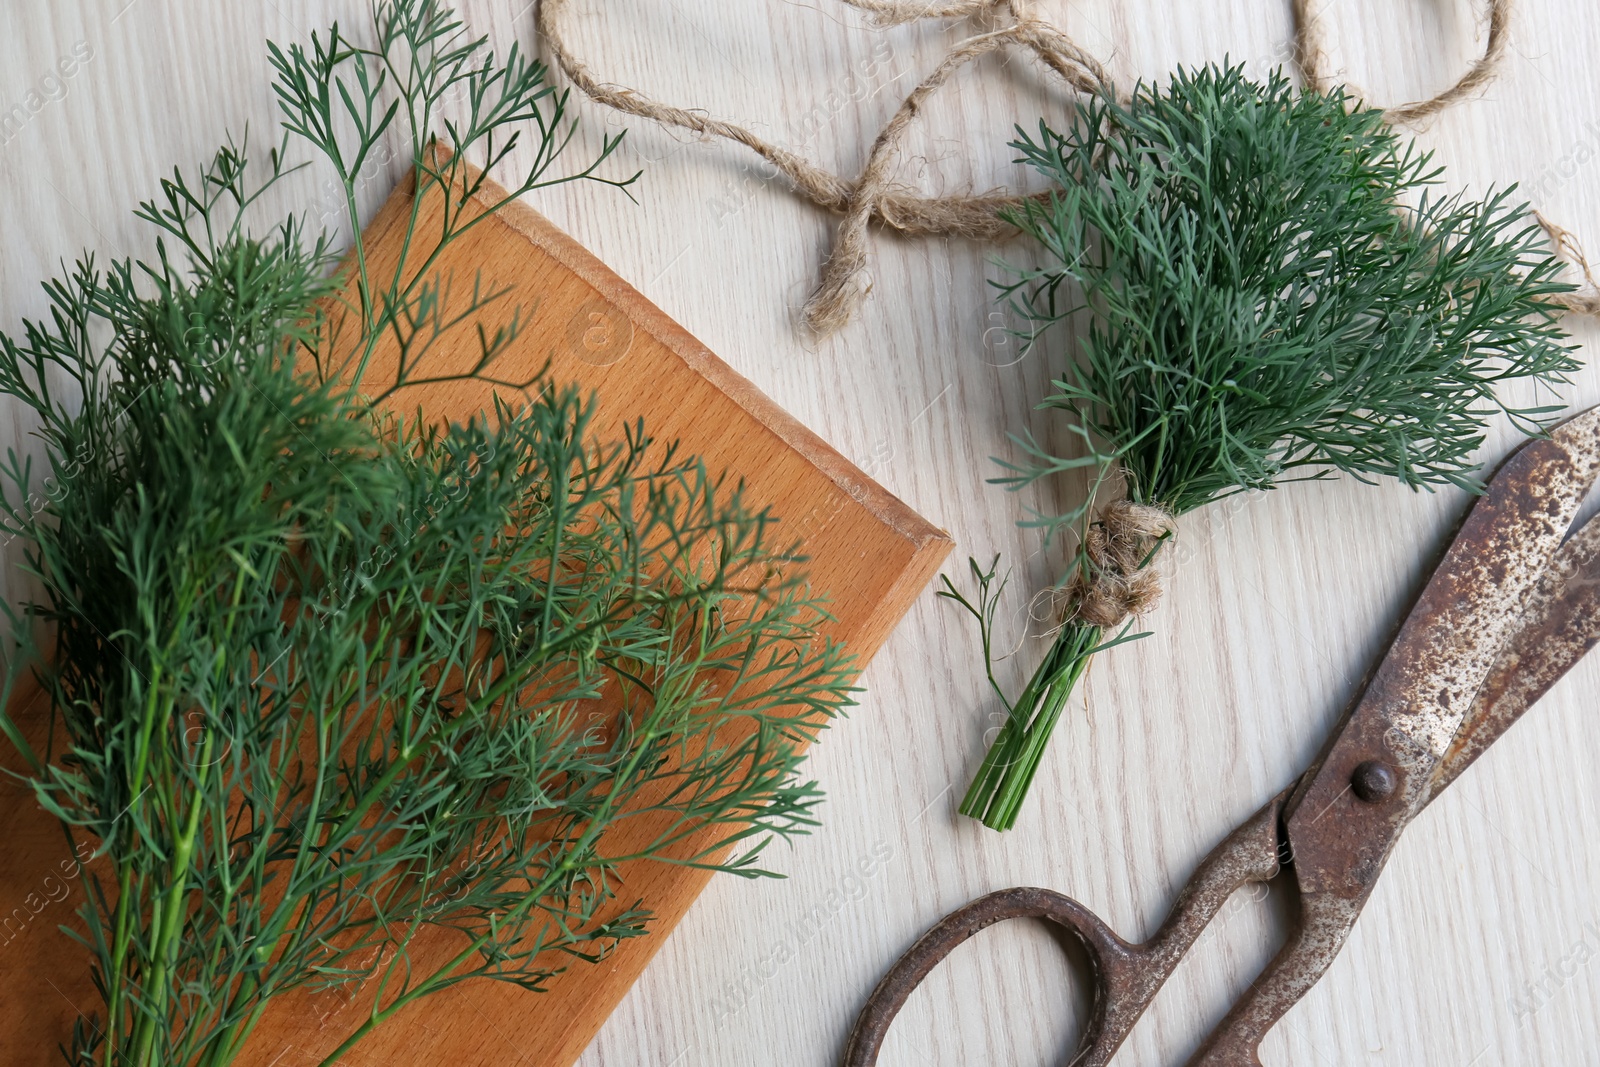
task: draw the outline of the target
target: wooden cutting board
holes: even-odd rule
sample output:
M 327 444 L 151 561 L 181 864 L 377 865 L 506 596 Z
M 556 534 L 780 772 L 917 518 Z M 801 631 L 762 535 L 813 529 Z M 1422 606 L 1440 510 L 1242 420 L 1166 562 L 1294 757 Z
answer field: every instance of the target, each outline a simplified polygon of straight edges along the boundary
M 654 439 L 671 441 L 744 482 L 750 504 L 770 507 L 781 520 L 778 541 L 802 538 L 813 588 L 828 597 L 835 620 L 830 629 L 865 665 L 935 572 L 951 548 L 948 538 L 777 406 L 587 251 L 526 205 L 512 204 L 447 250 L 438 267 L 463 292 L 479 270 L 486 285 L 511 286 L 524 310 L 522 337 L 497 368 L 502 378 L 517 379 L 548 363 L 555 381 L 575 381 L 599 396 L 599 424 L 613 432 L 641 417 Z M 600 965 L 577 963 L 541 995 L 493 982 L 471 982 L 411 1005 L 342 1059 L 346 1064 L 493 1064 L 565 1067 L 576 1060 L 707 882 L 707 873 L 672 866 L 635 864 L 624 869 L 625 891 L 655 912 L 652 935 L 627 941 Z M 0 784 L 6 849 L 0 868 L 0 1062 L 9 1067 L 57 1064 L 75 1018 L 99 1006 L 82 948 L 58 929 L 83 901 L 82 870 L 57 827 L 13 781 Z M 360 989 L 281 998 L 256 1032 L 240 1063 L 252 1067 L 314 1066 L 343 1039 L 367 1008 Z M 440 419 L 463 420 L 488 405 L 490 389 L 476 382 L 414 388 L 397 396 L 396 405 Z M 412 196 L 404 188 L 395 194 L 366 232 L 375 271 L 395 257 Z M 440 369 L 470 362 L 476 354 L 476 335 L 461 329 L 430 356 Z M 42 742 L 45 718 L 38 692 L 19 693 L 12 712 Z M 439 931 L 424 956 L 449 952 L 452 935 Z M 422 233 L 436 216 L 437 204 L 424 202 Z M 498 202 L 505 193 L 490 183 L 479 196 Z

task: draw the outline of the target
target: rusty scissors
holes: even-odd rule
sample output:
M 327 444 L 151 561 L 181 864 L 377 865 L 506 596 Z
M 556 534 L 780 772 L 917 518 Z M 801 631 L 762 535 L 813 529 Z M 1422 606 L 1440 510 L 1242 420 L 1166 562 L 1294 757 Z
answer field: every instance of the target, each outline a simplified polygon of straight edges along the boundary
M 981 897 L 943 919 L 904 954 L 870 996 L 845 1047 L 844 1067 L 872 1067 L 894 1018 L 911 992 L 956 946 L 988 926 L 1010 918 L 1035 917 L 1057 924 L 1076 937 L 1087 951 L 1094 991 L 1091 1016 L 1071 1067 L 1104 1067 L 1185 954 L 1238 888 L 1268 881 L 1296 896 L 1297 916 L 1284 946 L 1188 1061 L 1191 1067 L 1260 1067 L 1259 1044 L 1270 1029 L 1323 975 L 1343 946 L 1404 828 L 1600 639 L 1600 520 L 1572 529 L 1578 510 L 1600 472 L 1600 408 L 1593 408 L 1528 442 L 1506 460 L 1472 508 L 1386 655 L 1324 749 L 1299 778 L 1232 833 L 1201 864 L 1154 935 L 1140 944 L 1126 942 L 1075 900 L 1039 887 L 1005 890 Z

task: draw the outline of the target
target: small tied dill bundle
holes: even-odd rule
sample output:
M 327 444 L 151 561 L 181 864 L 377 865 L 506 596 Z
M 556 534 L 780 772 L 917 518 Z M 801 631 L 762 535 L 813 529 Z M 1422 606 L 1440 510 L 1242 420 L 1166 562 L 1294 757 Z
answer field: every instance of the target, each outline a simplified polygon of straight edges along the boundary
M 1550 298 L 1570 291 L 1536 221 L 1508 189 L 1482 201 L 1440 193 L 1432 160 L 1341 91 L 1297 93 L 1280 74 L 1258 85 L 1236 68 L 1211 67 L 1176 74 L 1165 88 L 1141 86 L 1125 105 L 1102 95 L 1077 105 L 1074 125 L 1062 134 L 1041 123 L 1037 138 L 1023 134 L 1013 146 L 1055 189 L 1047 201 L 1026 201 L 1010 218 L 1041 245 L 1046 263 L 999 287 L 1031 325 L 1025 341 L 1042 347 L 1061 369 L 1041 407 L 1060 412 L 1083 452 L 1058 456 L 1027 435 L 1016 439 L 1027 458 L 996 480 L 1014 489 L 1074 468 L 1093 472 L 1086 503 L 1065 514 L 1034 519 L 1046 529 L 1076 528 L 1079 546 L 1058 593 L 1059 625 L 1044 662 L 1015 701 L 993 685 L 1009 712 L 960 809 L 996 829 L 1011 828 L 1066 700 L 1095 652 L 1136 637 L 1129 619 L 1150 606 L 1158 591 L 1151 565 L 1185 513 L 1231 494 L 1344 471 L 1363 481 L 1387 476 L 1417 489 L 1448 485 L 1477 490 L 1474 459 L 1490 416 L 1501 411 L 1530 433 L 1553 408 L 1508 406 L 1496 389 L 1517 380 L 1559 384 L 1576 365 Z M 942 593 L 978 617 L 987 661 L 1001 578 L 973 563 L 978 595 L 970 600 L 946 580 Z M 1044 331 L 1083 312 L 1089 322 L 1068 356 L 1066 340 Z M 1094 511 L 1097 491 L 1120 482 L 1127 496 Z
M 792 567 L 794 545 L 774 545 L 771 522 L 698 462 L 631 430 L 615 441 L 596 434 L 594 403 L 559 385 L 499 371 L 518 333 L 515 311 L 481 322 L 501 294 L 476 284 L 464 313 L 430 264 L 481 220 L 469 150 L 502 162 L 530 127 L 539 137 L 518 193 L 593 175 L 616 141 L 571 175 L 551 171 L 571 132 L 538 64 L 487 55 L 445 8 L 428 0 L 377 3 L 370 47 L 334 30 L 304 46 L 272 50 L 286 138 L 259 180 L 241 148 L 225 147 L 195 180 L 176 172 L 138 213 L 160 233 L 154 258 L 78 268 L 49 286 L 50 316 L 0 340 L 0 390 L 35 413 L 53 476 L 41 482 L 11 453 L 4 513 L 6 532 L 22 537 L 43 597 L 17 614 L 7 693 L 31 657 L 64 742 L 41 756 L 3 712 L 0 726 L 27 761 L 36 800 L 95 853 L 77 926 L 104 1003 L 61 1050 L 75 1067 L 219 1067 L 234 1061 L 275 998 L 304 987 L 362 988 L 366 1005 L 327 1065 L 400 1009 L 475 977 L 539 990 L 570 960 L 597 960 L 620 939 L 646 933 L 649 916 L 618 883 L 618 865 L 643 858 L 758 876 L 761 845 L 814 826 L 818 790 L 799 776 L 802 747 L 849 698 L 850 660 L 818 631 L 825 615 Z M 355 187 L 364 162 L 392 126 L 407 138 L 416 198 L 444 197 L 443 229 L 412 216 L 401 260 L 378 271 L 355 224 Z M 427 352 L 457 324 L 482 345 L 471 377 L 523 386 L 524 401 L 450 427 L 392 414 L 379 401 L 430 377 Z M 356 233 L 347 257 L 292 218 L 256 236 L 245 216 L 287 173 L 285 149 L 307 142 L 335 168 Z M 53 655 L 31 649 L 36 623 L 53 633 Z

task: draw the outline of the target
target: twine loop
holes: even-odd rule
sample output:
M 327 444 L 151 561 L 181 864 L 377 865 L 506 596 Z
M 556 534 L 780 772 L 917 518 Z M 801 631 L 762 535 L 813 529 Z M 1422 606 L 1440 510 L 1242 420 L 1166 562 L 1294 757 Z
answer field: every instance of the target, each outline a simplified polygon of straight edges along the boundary
M 868 229 L 874 220 L 909 236 L 940 235 L 992 241 L 1010 234 L 1014 229 L 999 217 L 1002 211 L 1019 206 L 1028 198 L 1004 191 L 930 198 L 894 181 L 892 173 L 900 143 L 927 99 L 965 65 L 1011 44 L 1026 47 L 1079 93 L 1109 91 L 1113 83 L 1097 59 L 1033 12 L 1031 0 L 966 0 L 934 5 L 921 0 L 843 0 L 885 27 L 927 20 L 974 20 L 982 31 L 957 43 L 930 74 L 911 91 L 876 138 L 860 176 L 852 182 L 762 138 L 744 127 L 657 101 L 626 87 L 601 83 L 566 44 L 558 19 L 571 0 L 541 0 L 537 18 L 539 31 L 565 75 L 590 98 L 613 109 L 706 136 L 719 137 L 745 145 L 783 173 L 798 192 L 817 205 L 843 216 L 819 283 L 802 311 L 804 324 L 821 337 L 832 333 L 848 323 L 872 287 L 868 263 Z

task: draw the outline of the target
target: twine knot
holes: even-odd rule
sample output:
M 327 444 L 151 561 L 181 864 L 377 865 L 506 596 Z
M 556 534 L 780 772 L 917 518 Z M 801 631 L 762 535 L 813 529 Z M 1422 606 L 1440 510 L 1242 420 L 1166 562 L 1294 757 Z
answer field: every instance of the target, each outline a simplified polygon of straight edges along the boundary
M 1011 44 L 1027 47 L 1080 93 L 1111 91 L 1112 80 L 1098 61 L 1063 33 L 1033 13 L 1031 0 L 847 0 L 883 27 L 928 20 L 973 20 L 980 31 L 953 46 L 933 72 L 914 88 L 876 138 L 860 177 L 853 183 L 737 125 L 653 100 L 633 90 L 600 82 L 566 44 L 558 19 L 569 0 L 540 0 L 537 24 L 558 65 L 581 91 L 598 103 L 670 126 L 742 143 L 787 176 L 797 190 L 821 207 L 843 215 L 819 283 L 803 308 L 803 323 L 818 336 L 827 336 L 848 323 L 873 287 L 868 265 L 868 228 L 874 220 L 907 235 L 949 235 L 989 241 L 1015 232 L 999 215 L 1031 199 L 1045 200 L 1049 194 L 1026 197 L 1003 191 L 931 198 L 893 181 L 893 172 L 902 138 L 928 97 L 968 63 Z
M 1141 614 L 1154 605 L 1161 592 L 1159 577 L 1151 564 L 1153 555 L 1161 541 L 1175 532 L 1175 516 L 1160 507 L 1137 504 L 1125 498 L 1105 506 L 1089 529 L 1082 545 L 1084 560 L 1068 589 L 1076 620 L 1104 629 L 1114 628 L 1131 616 Z

